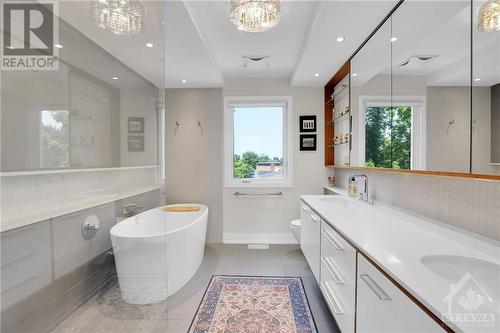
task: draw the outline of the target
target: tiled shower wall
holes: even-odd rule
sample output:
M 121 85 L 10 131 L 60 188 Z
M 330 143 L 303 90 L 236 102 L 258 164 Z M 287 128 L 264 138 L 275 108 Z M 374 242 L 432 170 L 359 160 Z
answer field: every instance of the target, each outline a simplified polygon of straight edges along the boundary
M 156 166 L 147 167 L 76 170 L 64 170 L 58 173 L 8 173 L 0 177 L 1 185 L 1 231 L 7 230 L 34 222 L 41 221 L 54 217 L 70 213 L 84 208 L 96 206 L 105 202 L 110 202 L 122 197 L 127 196 L 161 187 L 161 179 L 157 176 L 158 170 Z
M 110 228 L 115 224 L 116 217 L 120 216 L 123 205 L 134 203 L 146 209 L 157 207 L 160 203 L 160 190 L 154 190 L 106 204 L 74 212 L 1 233 L 0 237 L 1 253 L 1 332 L 7 333 L 30 332 L 46 332 L 60 319 L 77 307 L 109 278 L 115 274 L 115 266 L 111 250 Z M 88 215 L 97 215 L 101 226 L 93 239 L 83 239 L 81 231 L 81 226 Z
M 500 181 L 478 180 L 462 178 L 391 173 L 355 171 L 340 169 L 335 169 L 336 186 L 346 188 L 349 176 L 362 173 L 366 174 L 369 179 L 369 189 L 374 196 L 375 201 L 379 201 L 402 208 L 463 229 L 481 234 L 500 241 Z

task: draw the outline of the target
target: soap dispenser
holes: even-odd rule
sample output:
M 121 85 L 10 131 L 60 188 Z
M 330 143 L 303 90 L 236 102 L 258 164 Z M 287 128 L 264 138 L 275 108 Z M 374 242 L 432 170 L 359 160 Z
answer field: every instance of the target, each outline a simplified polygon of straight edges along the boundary
M 357 183 L 353 177 L 350 177 L 348 183 L 348 196 L 351 197 L 356 197 L 357 193 Z

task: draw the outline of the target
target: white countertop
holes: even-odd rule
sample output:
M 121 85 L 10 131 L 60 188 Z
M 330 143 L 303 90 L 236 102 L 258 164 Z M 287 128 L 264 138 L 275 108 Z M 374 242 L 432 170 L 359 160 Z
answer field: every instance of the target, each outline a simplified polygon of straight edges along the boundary
M 448 311 L 448 303 L 443 300 L 450 291 L 450 283 L 459 281 L 450 281 L 433 272 L 421 262 L 421 257 L 433 255 L 451 255 L 477 259 L 500 265 L 500 242 L 444 224 L 410 212 L 378 203 L 370 205 L 355 198 L 348 198 L 344 190 L 337 188 L 333 189 L 343 195 L 304 195 L 300 197 L 319 215 L 353 243 L 361 251 L 375 262 L 388 274 L 437 316 L 441 319 Z M 500 282 L 494 296 L 490 295 L 496 302 L 483 304 L 487 311 L 496 313 L 496 321 L 500 320 Z M 458 332 L 475 332 L 475 329 L 462 328 L 450 322 L 449 326 Z

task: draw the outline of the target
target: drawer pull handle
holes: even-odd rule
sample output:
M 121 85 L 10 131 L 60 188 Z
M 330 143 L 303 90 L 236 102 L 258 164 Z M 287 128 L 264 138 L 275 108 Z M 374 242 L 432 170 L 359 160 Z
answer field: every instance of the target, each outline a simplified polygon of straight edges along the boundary
M 338 315 L 342 315 L 345 313 L 344 312 L 338 301 L 336 299 L 335 294 L 327 282 L 321 282 L 322 289 L 323 289 L 326 300 L 329 306 L 334 313 Z
M 336 284 L 343 284 L 345 283 L 343 279 L 342 280 L 341 275 L 338 271 L 331 259 L 332 258 L 324 257 L 320 258 L 327 269 L 333 277 Z
M 309 215 L 309 218 L 314 221 L 317 222 L 321 221 L 320 220 L 317 216 L 313 215 Z
M 323 230 L 322 232 L 324 235 L 336 249 L 338 251 L 344 251 L 345 249 L 336 239 L 336 238 L 327 231 Z
M 372 279 L 368 274 L 361 274 L 360 277 L 367 285 L 376 295 L 381 301 L 390 301 L 391 297 Z

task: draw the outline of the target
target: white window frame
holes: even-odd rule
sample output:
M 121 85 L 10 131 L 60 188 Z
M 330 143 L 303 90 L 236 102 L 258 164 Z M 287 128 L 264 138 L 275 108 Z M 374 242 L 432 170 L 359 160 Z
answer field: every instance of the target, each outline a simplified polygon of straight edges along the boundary
M 359 96 L 359 118 L 358 127 L 359 137 L 358 148 L 359 154 L 358 159 L 361 166 L 365 166 L 365 110 L 367 106 L 410 106 L 413 108 L 411 124 L 412 137 L 411 138 L 411 170 L 426 170 L 426 96 L 391 96 L 364 96 Z
M 246 96 L 244 97 L 224 97 L 224 104 L 224 180 L 226 188 L 275 188 L 292 187 L 293 184 L 292 179 L 292 152 L 293 154 L 292 117 L 293 113 L 292 108 L 292 96 Z M 275 106 L 284 107 L 283 122 L 283 179 L 259 179 L 255 178 L 235 179 L 233 175 L 234 141 L 234 107 L 270 107 Z

